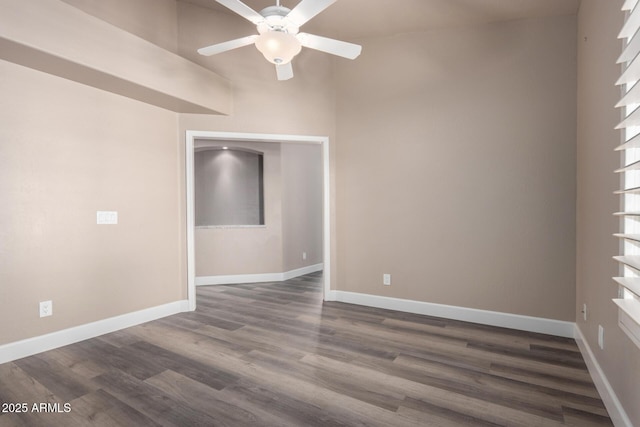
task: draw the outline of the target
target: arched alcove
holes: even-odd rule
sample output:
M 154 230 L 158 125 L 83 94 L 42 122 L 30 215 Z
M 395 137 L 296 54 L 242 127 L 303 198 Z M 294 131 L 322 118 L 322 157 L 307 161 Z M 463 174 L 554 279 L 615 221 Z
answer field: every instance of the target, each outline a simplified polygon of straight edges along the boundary
M 246 226 L 257 226 L 265 224 L 264 203 L 263 153 L 247 149 L 221 146 L 196 150 L 194 154 L 195 192 L 195 219 L 197 227 Z

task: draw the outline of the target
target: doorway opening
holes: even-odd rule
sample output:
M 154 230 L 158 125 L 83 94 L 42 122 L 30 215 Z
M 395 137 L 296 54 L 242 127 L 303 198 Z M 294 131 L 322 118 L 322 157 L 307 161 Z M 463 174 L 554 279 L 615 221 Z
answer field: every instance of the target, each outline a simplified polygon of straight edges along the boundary
M 216 141 L 255 142 L 312 144 L 321 146 L 322 160 L 322 184 L 323 190 L 322 199 L 322 220 L 323 260 L 324 268 L 322 290 L 323 288 L 323 300 L 330 300 L 331 256 L 330 232 L 331 228 L 330 207 L 329 141 L 328 137 L 278 134 L 269 134 L 199 131 L 186 131 L 186 179 L 187 211 L 187 291 L 189 306 L 189 310 L 196 310 L 196 274 L 195 251 L 195 181 L 194 177 L 195 169 L 194 155 L 196 140 Z

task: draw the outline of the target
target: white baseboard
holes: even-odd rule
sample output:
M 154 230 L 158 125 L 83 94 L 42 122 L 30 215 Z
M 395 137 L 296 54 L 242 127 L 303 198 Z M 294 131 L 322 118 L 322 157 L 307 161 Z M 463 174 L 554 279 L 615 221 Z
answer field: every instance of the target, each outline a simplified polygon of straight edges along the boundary
M 481 324 L 547 334 L 570 338 L 574 337 L 574 322 L 563 321 L 505 313 L 425 302 L 342 291 L 332 291 L 326 300 L 331 300 L 354 304 L 426 315 Z
M 622 405 L 602 370 L 584 336 L 577 325 L 575 327 L 575 339 L 584 359 L 595 385 L 606 408 L 615 427 L 633 427 L 633 426 Z
M 0 364 L 8 362 L 67 345 L 140 324 L 178 313 L 189 311 L 188 300 L 182 300 L 174 302 L 90 323 L 11 343 L 0 345 Z
M 196 286 L 233 284 L 246 283 L 278 282 L 288 280 L 303 275 L 323 270 L 324 266 L 323 263 L 313 265 L 281 273 L 248 274 L 240 275 L 228 275 L 204 276 L 196 277 Z
M 324 298 L 324 301 L 338 301 L 337 296 L 338 291 L 332 290 L 325 292 Z

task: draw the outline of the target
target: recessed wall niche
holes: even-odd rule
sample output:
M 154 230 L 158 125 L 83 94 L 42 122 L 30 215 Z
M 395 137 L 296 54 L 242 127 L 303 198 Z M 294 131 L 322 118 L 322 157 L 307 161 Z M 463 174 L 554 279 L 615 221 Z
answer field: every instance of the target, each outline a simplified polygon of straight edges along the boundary
M 197 227 L 250 226 L 257 226 L 264 225 L 264 204 L 263 153 L 248 149 L 222 146 L 196 149 L 194 154 L 195 190 L 195 221 Z

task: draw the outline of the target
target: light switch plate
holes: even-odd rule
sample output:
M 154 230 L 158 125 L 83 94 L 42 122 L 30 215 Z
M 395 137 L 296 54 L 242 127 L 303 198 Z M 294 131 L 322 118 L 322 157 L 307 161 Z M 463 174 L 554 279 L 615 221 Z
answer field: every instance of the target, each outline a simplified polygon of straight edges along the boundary
M 97 211 L 97 224 L 102 225 L 113 225 L 118 224 L 118 212 L 116 211 Z

